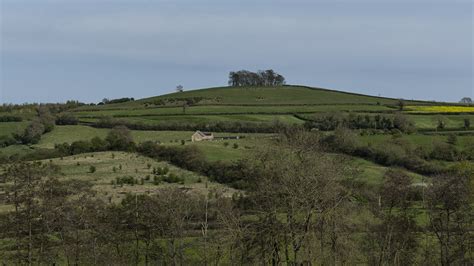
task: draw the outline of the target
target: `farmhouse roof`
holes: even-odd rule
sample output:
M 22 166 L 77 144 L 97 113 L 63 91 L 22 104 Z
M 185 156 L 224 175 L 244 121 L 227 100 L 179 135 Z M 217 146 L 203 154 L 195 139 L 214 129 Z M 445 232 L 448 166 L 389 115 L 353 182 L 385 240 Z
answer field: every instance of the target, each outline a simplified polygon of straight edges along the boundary
M 204 137 L 208 136 L 212 136 L 213 134 L 210 132 L 203 132 L 198 130 L 198 131 L 195 132 Z

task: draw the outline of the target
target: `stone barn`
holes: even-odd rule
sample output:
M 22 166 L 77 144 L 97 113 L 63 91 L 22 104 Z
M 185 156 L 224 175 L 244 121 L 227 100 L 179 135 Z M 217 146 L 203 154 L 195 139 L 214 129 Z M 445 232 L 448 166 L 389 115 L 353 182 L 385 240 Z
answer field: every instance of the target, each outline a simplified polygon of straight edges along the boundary
M 192 136 L 191 138 L 192 142 L 199 141 L 209 140 L 213 140 L 214 138 L 213 133 L 209 132 L 196 131 Z

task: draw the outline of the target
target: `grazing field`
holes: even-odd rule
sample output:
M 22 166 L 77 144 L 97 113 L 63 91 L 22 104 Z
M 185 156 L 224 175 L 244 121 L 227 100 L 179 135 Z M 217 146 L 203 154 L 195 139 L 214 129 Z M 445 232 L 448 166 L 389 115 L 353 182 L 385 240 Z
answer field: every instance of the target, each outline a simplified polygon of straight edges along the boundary
M 366 145 L 375 146 L 377 145 L 382 146 L 387 143 L 396 140 L 406 142 L 413 147 L 423 147 L 426 151 L 431 152 L 435 144 L 440 143 L 448 143 L 448 136 L 442 135 L 435 135 L 433 136 L 429 135 L 413 134 L 411 135 L 404 135 L 400 137 L 395 138 L 391 135 L 382 135 L 360 136 L 358 138 L 362 144 Z M 458 136 L 455 146 L 460 150 L 471 149 L 474 147 L 474 137 L 470 136 Z
M 357 158 L 352 158 L 351 165 L 357 168 L 359 173 L 356 178 L 358 180 L 370 185 L 378 186 L 382 185 L 384 180 L 384 176 L 389 169 L 389 167 L 385 167 L 363 159 Z M 405 173 L 412 178 L 412 184 L 418 184 L 424 182 L 429 182 L 429 178 L 423 176 L 419 174 L 415 173 L 403 169 L 399 169 L 404 173 Z
M 133 153 L 115 152 L 99 152 L 78 155 L 43 161 L 46 163 L 51 162 L 61 168 L 61 179 L 89 181 L 94 185 L 94 189 L 102 196 L 112 201 L 117 202 L 127 193 L 140 193 L 153 194 L 166 187 L 175 187 L 192 190 L 200 193 L 204 195 L 213 189 L 219 188 L 223 189 L 228 193 L 235 191 L 217 183 L 209 182 L 207 177 L 179 168 L 165 162 L 161 162 L 142 156 Z M 163 181 L 158 181 L 155 185 L 154 180 L 153 168 L 169 169 L 167 175 L 174 175 L 183 180 L 182 182 L 170 183 Z M 137 183 L 135 184 L 117 184 L 116 179 L 132 177 Z M 95 167 L 94 173 L 90 171 L 91 167 Z
M 25 129 L 28 124 L 28 122 L 27 121 L 23 121 L 21 122 L 0 122 L 0 136 L 5 136 L 10 135 L 13 133 L 19 133 Z
M 202 97 L 206 100 L 203 104 L 211 103 L 216 104 L 257 104 L 261 105 L 270 104 L 339 104 L 346 103 L 369 104 L 377 104 L 377 102 L 384 104 L 394 104 L 397 100 L 393 99 L 363 95 L 334 91 L 323 89 L 300 86 L 285 86 L 281 87 L 232 87 L 216 88 L 188 91 L 181 93 L 175 93 L 141 100 L 135 103 L 153 102 L 155 100 L 170 98 Z
M 390 112 L 395 109 L 385 106 L 377 105 L 360 105 L 343 104 L 339 105 L 295 105 L 277 106 L 279 105 L 267 106 L 263 105 L 257 106 L 234 105 L 232 106 L 228 105 L 222 106 L 218 105 L 198 106 L 200 105 L 186 107 L 184 111 L 182 107 L 144 107 L 127 109 L 125 108 L 112 109 L 102 108 L 97 109 L 96 107 L 90 110 L 78 109 L 73 113 L 80 118 L 116 117 L 130 117 L 153 116 L 172 116 L 203 115 L 218 115 L 243 114 L 247 115 L 254 114 L 285 114 L 302 113 L 321 112 L 344 111 L 355 111 L 362 112 L 366 111 L 381 112 Z
M 467 119 L 474 122 L 474 115 L 407 115 L 415 124 L 417 128 L 424 129 L 434 129 L 438 126 L 438 122 L 441 118 L 445 123 L 445 127 L 448 129 L 458 129 L 464 127 L 464 120 Z
M 134 117 L 130 117 L 120 118 L 123 120 L 132 122 L 137 123 L 141 123 L 151 125 L 155 125 L 163 123 L 198 123 L 200 124 L 205 123 L 228 122 L 243 122 L 260 123 L 264 123 L 268 124 L 278 122 L 289 124 L 300 124 L 304 122 L 292 115 L 180 115 L 178 116 L 150 116 Z

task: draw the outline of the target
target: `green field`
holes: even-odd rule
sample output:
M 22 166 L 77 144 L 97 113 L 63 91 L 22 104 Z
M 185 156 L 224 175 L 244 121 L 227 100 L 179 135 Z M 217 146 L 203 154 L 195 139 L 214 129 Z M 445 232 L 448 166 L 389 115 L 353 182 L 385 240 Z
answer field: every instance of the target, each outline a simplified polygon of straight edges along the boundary
M 414 147 L 418 146 L 422 147 L 428 151 L 431 151 L 433 147 L 436 143 L 447 142 L 448 138 L 447 136 L 439 135 L 430 136 L 426 135 L 416 134 L 410 135 L 404 135 L 399 138 L 401 140 L 408 143 Z M 393 140 L 393 136 L 389 135 L 371 135 L 369 136 L 359 136 L 358 138 L 362 144 L 366 145 L 377 146 L 382 146 L 387 143 Z M 468 149 L 472 148 L 474 144 L 474 138 L 471 136 L 458 136 L 457 139 L 456 147 L 461 150 Z
M 394 104 L 397 100 L 393 99 L 369 96 L 323 89 L 298 86 L 284 86 L 282 87 L 232 87 L 216 88 L 188 91 L 181 93 L 176 93 L 155 97 L 143 99 L 134 103 L 137 104 L 151 102 L 158 99 L 173 98 L 202 97 L 206 99 L 203 104 L 211 103 L 216 104 L 257 104 L 261 105 L 272 104 L 342 104 L 346 103 L 357 104 L 377 104 L 377 102 L 384 104 Z
M 230 192 L 234 190 L 230 188 L 226 188 L 222 185 L 215 183 L 209 182 L 206 177 L 174 166 L 165 162 L 161 162 L 142 156 L 133 153 L 115 152 L 97 152 L 55 159 L 50 161 L 61 168 L 62 179 L 73 179 L 93 182 L 94 189 L 100 193 L 103 197 L 111 198 L 112 201 L 116 201 L 121 198 L 128 192 L 139 193 L 155 193 L 160 189 L 171 186 L 181 187 L 194 190 L 206 194 L 210 189 L 218 187 L 223 188 Z M 152 171 L 154 167 L 157 168 L 168 168 L 170 174 L 173 174 L 184 179 L 184 184 L 160 182 L 159 184 L 153 184 L 153 175 Z M 131 185 L 127 184 L 121 185 L 112 185 L 112 182 L 121 177 L 132 177 L 141 182 L 141 179 L 146 179 L 148 175 L 151 180 L 143 180 L 144 184 L 139 184 Z M 90 172 L 90 166 L 96 167 L 95 173 Z M 43 162 L 50 162 L 48 159 Z
M 0 136 L 3 136 L 10 135 L 13 133 L 19 133 L 25 129 L 28 124 L 27 120 L 22 122 L 0 122 Z

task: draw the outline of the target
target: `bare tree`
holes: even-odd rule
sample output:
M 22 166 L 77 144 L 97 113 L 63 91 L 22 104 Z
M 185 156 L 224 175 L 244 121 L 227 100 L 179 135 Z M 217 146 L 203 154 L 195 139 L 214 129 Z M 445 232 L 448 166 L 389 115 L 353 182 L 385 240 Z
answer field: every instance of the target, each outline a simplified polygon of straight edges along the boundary
M 440 261 L 441 265 L 467 265 L 473 258 L 468 257 L 472 253 L 468 252 L 469 241 L 472 241 L 472 232 L 468 230 L 472 227 L 472 208 L 469 199 L 471 195 L 470 187 L 469 183 L 470 181 L 468 176 L 458 175 L 440 175 L 433 178 L 433 183 L 429 188 L 427 192 L 426 208 L 427 208 L 430 221 L 430 228 L 438 240 L 440 251 Z

